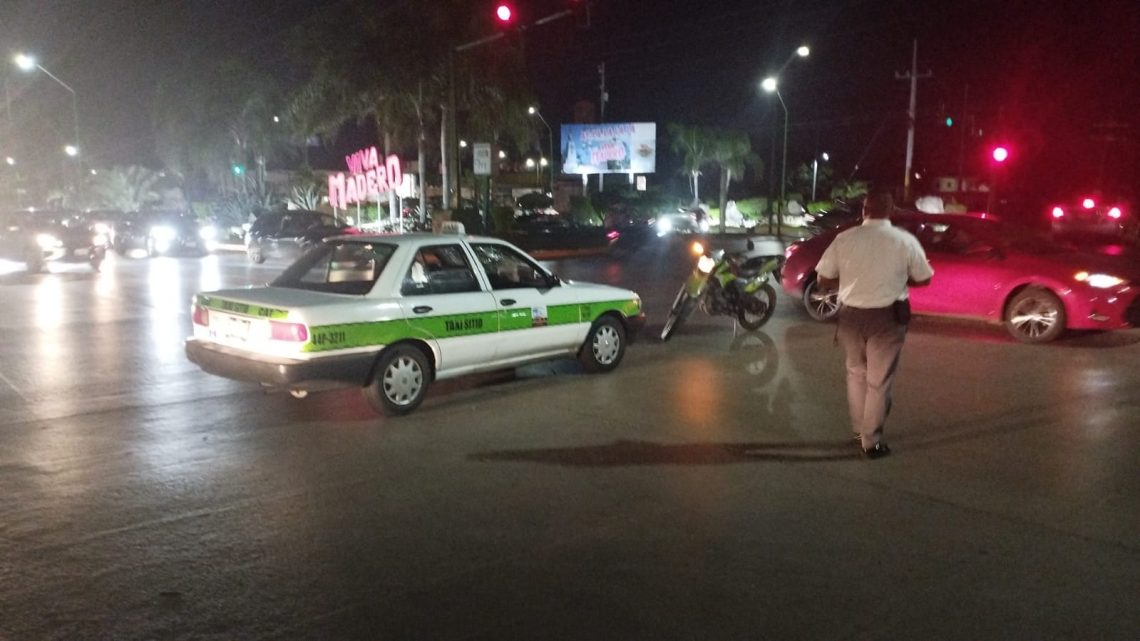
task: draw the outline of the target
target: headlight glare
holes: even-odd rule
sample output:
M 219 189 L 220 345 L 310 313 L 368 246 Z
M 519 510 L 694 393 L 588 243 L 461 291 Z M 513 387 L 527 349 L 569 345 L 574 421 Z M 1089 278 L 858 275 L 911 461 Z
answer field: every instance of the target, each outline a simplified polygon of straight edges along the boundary
M 177 237 L 177 233 L 174 228 L 167 226 L 157 226 L 152 228 L 150 234 L 155 240 L 168 242 L 172 241 Z
M 710 273 L 714 267 L 716 263 L 714 259 L 706 255 L 702 255 L 698 261 L 697 266 L 702 273 Z
M 44 250 L 50 250 L 57 247 L 62 246 L 62 241 L 58 238 L 50 234 L 44 233 L 36 234 L 36 242 L 39 247 Z
M 217 229 L 212 226 L 205 226 L 199 229 L 199 235 L 201 239 L 209 241 L 210 240 L 214 240 L 217 236 Z
M 103 233 L 96 233 L 92 239 L 92 244 L 96 246 L 105 246 L 108 241 L 107 235 Z
M 1116 287 L 1127 283 L 1127 281 L 1118 277 L 1112 275 L 1100 273 L 1091 274 L 1085 271 L 1081 271 L 1074 275 L 1075 280 L 1087 283 L 1089 286 L 1100 289 L 1107 289 Z

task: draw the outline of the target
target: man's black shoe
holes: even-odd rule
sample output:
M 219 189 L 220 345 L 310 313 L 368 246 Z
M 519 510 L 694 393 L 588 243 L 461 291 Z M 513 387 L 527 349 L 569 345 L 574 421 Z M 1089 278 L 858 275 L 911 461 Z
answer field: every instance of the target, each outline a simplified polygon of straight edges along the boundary
M 872 460 L 888 456 L 891 452 L 888 446 L 884 442 L 876 443 L 872 448 L 863 449 L 863 453 L 866 458 Z

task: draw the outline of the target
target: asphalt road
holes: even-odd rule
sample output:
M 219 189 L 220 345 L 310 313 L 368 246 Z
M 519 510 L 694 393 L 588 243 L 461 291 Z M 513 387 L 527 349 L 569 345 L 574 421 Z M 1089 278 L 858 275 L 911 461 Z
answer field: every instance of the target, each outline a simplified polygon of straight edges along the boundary
M 438 384 L 418 411 L 395 421 L 374 415 L 356 390 L 322 392 L 300 400 L 202 374 L 182 356 L 190 298 L 198 290 L 265 282 L 278 267 L 248 265 L 239 254 L 194 259 L 108 260 L 101 275 L 80 268 L 43 275 L 0 274 L 0 641 L 107 639 L 1140 639 L 1140 368 L 1140 331 L 1080 335 L 1043 348 L 1014 344 L 998 327 L 917 318 L 910 333 L 887 436 L 896 454 L 881 461 L 863 461 L 848 438 L 841 359 L 830 325 L 813 324 L 788 296 L 761 332 L 734 335 L 731 319 L 696 316 L 666 345 L 650 337 L 631 347 L 619 370 L 589 377 L 568 361 Z M 642 293 L 654 335 L 689 264 L 663 246 L 618 259 L 600 256 L 554 262 L 561 276 L 626 285 Z

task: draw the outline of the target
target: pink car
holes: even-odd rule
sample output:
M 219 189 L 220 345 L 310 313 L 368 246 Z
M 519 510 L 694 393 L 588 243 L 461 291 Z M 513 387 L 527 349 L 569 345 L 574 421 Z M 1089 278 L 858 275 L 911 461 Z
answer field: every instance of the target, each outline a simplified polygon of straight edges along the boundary
M 936 274 L 930 286 L 909 291 L 914 313 L 979 319 L 1002 323 L 1014 338 L 1027 343 L 1047 342 L 1057 338 L 1067 329 L 1109 330 L 1140 326 L 1140 263 L 1126 258 L 1083 253 L 1063 248 L 1030 231 L 1005 224 L 984 214 L 926 214 L 899 212 L 892 216 L 892 223 L 914 234 L 920 241 Z M 835 295 L 823 296 L 817 293 L 815 267 L 823 253 L 838 232 L 829 232 L 788 246 L 781 284 L 786 293 L 801 298 L 809 314 L 817 320 L 831 320 L 839 310 Z

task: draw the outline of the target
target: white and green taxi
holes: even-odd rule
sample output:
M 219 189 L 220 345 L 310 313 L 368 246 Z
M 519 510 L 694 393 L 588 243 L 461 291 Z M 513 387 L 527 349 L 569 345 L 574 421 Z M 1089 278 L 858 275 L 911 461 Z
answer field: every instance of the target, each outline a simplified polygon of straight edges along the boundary
M 431 381 L 575 355 L 588 372 L 607 372 L 621 362 L 627 345 L 645 323 L 640 299 L 636 292 L 611 286 L 561 280 L 515 246 L 491 237 L 463 236 L 461 227 L 453 234 L 414 234 L 387 236 L 344 236 L 328 239 L 296 261 L 267 286 L 206 292 L 195 296 L 192 305 L 193 336 L 185 344 L 187 357 L 208 373 L 290 391 L 296 396 L 332 386 L 360 386 L 372 408 L 391 416 L 409 413 L 421 403 Z

